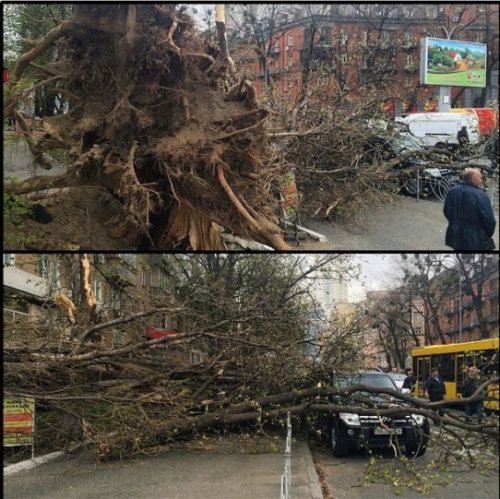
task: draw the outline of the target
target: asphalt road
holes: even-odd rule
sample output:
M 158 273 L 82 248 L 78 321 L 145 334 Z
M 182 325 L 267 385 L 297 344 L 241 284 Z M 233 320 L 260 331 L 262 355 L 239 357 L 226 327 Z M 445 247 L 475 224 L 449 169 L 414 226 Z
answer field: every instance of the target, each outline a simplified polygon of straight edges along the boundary
M 417 459 L 414 466 L 418 473 L 426 479 L 415 480 L 412 476 L 404 476 L 398 489 L 392 484 L 378 480 L 373 483 L 367 481 L 365 476 L 369 466 L 369 459 L 365 452 L 360 451 L 344 458 L 334 458 L 327 449 L 313 450 L 313 457 L 316 465 L 324 474 L 324 478 L 329 489 L 329 499 L 388 499 L 392 498 L 413 499 L 421 499 L 427 497 L 433 499 L 499 499 L 499 485 L 498 454 L 495 463 L 491 467 L 479 466 L 475 469 L 471 469 L 465 464 L 447 464 L 444 471 L 438 469 L 439 457 L 438 451 L 432 445 L 425 455 Z M 394 459 L 392 451 L 382 451 L 382 466 L 390 466 Z M 415 487 L 425 485 L 431 487 L 427 496 L 418 491 Z M 408 488 L 408 482 L 413 479 L 416 485 Z
M 324 243 L 309 240 L 300 244 L 296 250 L 338 251 L 453 251 L 444 242 L 447 222 L 443 214 L 443 202 L 433 199 L 422 199 L 417 202 L 415 198 L 399 195 L 393 203 L 365 206 L 361 212 L 359 222 L 350 224 L 337 224 L 303 218 L 302 223 L 305 227 L 326 236 L 328 241 Z M 498 206 L 496 211 L 497 225 L 494 237 L 496 248 L 499 248 L 498 211 Z
M 278 440 L 274 451 L 245 450 L 221 443 L 211 450 L 170 450 L 159 455 L 115 462 L 96 463 L 94 456 L 89 453 L 41 465 L 35 468 L 4 477 L 4 496 L 9 499 L 168 499 L 178 498 L 183 499 L 275 499 L 280 497 L 281 477 L 284 465 L 284 440 Z M 309 449 L 305 442 L 294 442 L 292 447 L 291 488 L 294 499 L 321 499 L 321 492 Z
M 3 142 L 4 147 L 3 162 L 3 177 L 6 182 L 12 179 L 19 181 L 30 178 L 36 175 L 58 175 L 66 171 L 63 165 L 55 161 L 51 161 L 54 166 L 51 170 L 47 170 L 37 167 L 33 164 L 33 157 L 25 141 L 20 137 L 11 132 L 4 133 Z

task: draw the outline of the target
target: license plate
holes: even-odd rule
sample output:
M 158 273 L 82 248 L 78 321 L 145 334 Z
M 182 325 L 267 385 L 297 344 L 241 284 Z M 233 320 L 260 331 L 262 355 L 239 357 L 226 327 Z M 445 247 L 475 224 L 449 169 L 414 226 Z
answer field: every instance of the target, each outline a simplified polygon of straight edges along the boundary
M 375 428 L 374 433 L 376 435 L 387 435 L 394 434 L 401 435 L 402 433 L 402 428 L 391 429 L 381 428 L 383 427 L 379 427 Z

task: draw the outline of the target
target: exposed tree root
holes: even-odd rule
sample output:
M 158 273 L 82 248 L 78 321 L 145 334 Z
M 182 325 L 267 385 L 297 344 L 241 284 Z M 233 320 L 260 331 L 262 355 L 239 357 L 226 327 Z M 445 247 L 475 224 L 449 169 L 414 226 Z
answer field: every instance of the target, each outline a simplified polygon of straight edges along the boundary
M 246 239 L 256 239 L 280 249 L 287 249 L 274 218 L 274 203 L 268 186 L 275 176 L 267 171 L 261 159 L 267 111 L 258 108 L 253 87 L 247 79 L 234 86 L 234 69 L 225 45 L 216 57 L 195 35 L 192 21 L 182 9 L 170 4 L 109 4 L 86 6 L 75 4 L 73 19 L 57 27 L 20 58 L 14 73 L 13 87 L 29 66 L 56 42 L 61 56 L 56 73 L 39 65 L 33 69 L 39 76 L 38 85 L 48 79 L 58 80 L 65 95 L 71 96 L 69 113 L 46 120 L 43 137 L 35 143 L 20 115 L 15 115 L 28 138 L 28 143 L 37 161 L 45 168 L 50 168 L 42 151 L 64 146 L 73 164 L 65 178 L 34 180 L 8 187 L 10 191 L 19 194 L 46 189 L 100 184 L 121 201 L 137 236 L 149 240 L 148 247 L 165 248 L 181 244 L 188 249 L 215 249 L 224 247 L 218 227 Z M 231 176 L 230 196 L 227 182 L 212 164 L 214 154 L 224 163 Z M 233 87 L 227 95 L 219 91 L 222 81 L 225 88 Z M 9 102 L 8 110 L 13 111 L 18 104 L 14 100 Z

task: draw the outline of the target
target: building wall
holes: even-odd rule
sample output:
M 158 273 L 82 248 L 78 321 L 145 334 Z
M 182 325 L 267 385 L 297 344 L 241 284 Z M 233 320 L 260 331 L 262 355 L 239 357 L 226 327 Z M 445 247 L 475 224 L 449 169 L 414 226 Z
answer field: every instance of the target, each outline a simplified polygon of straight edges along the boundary
M 473 305 L 471 296 L 462 291 L 462 333 L 460 336 L 460 320 L 459 316 L 460 306 L 459 287 L 457 282 L 457 286 L 451 288 L 447 296 L 444 297 L 440 308 L 439 323 L 442 330 L 445 336 L 447 343 L 452 343 L 479 340 L 481 336 L 476 309 Z M 499 305 L 498 292 L 499 282 L 498 269 L 491 269 L 491 273 L 483 285 L 482 299 L 483 305 L 483 314 L 486 319 L 488 333 L 490 337 L 498 337 L 499 331 L 499 322 L 498 318 L 499 310 Z M 436 327 L 432 322 L 428 322 L 428 328 L 434 344 L 440 343 Z M 477 291 L 477 284 L 473 284 L 473 288 Z
M 130 314 L 154 307 L 156 303 L 166 302 L 165 297 L 170 296 L 163 275 L 164 261 L 161 255 L 117 254 L 90 254 L 90 278 L 93 291 L 97 301 L 96 318 L 100 322 L 119 317 L 125 309 Z M 38 254 L 4 254 L 4 266 L 12 266 L 26 272 L 26 280 L 44 277 L 49 283 L 48 292 L 44 298 L 27 293 L 20 288 L 4 288 L 4 319 L 34 318 L 46 312 L 55 306 L 53 300 L 54 296 L 60 293 L 70 298 L 74 303 L 78 312 L 81 305 L 81 279 L 78 255 Z M 140 328 L 144 328 L 147 323 L 158 328 L 176 328 L 173 318 L 167 314 L 161 314 L 137 322 Z M 104 338 L 108 347 L 115 342 L 115 338 Z M 138 335 L 145 333 L 139 329 Z M 121 335 L 121 341 L 125 341 L 125 337 Z
M 328 38 L 317 36 L 314 44 L 323 46 L 316 55 L 321 58 L 321 53 L 332 55 L 335 62 L 334 68 L 330 68 L 331 84 L 328 90 L 335 91 L 337 82 L 345 81 L 353 89 L 362 81 L 384 74 L 387 81 L 385 88 L 388 95 L 396 94 L 405 101 L 395 100 L 388 111 L 397 114 L 408 111 L 425 110 L 436 110 L 438 87 L 419 85 L 420 39 L 427 36 L 446 38 L 442 26 L 447 27 L 455 39 L 483 42 L 488 39 L 495 40 L 489 47 L 491 57 L 498 59 L 498 15 L 485 13 L 485 4 L 469 5 L 459 19 L 459 6 L 448 4 L 436 4 L 418 7 L 401 5 L 385 18 L 377 18 L 376 4 L 373 4 L 373 17 L 369 22 L 349 4 L 338 4 L 332 7 L 331 14 L 321 21 L 321 27 Z M 272 50 L 268 58 L 268 71 L 272 85 L 277 93 L 288 95 L 292 102 L 300 94 L 303 82 L 304 52 L 308 19 L 283 24 L 275 36 Z M 233 50 L 234 57 L 246 74 L 254 77 L 256 90 L 259 95 L 264 92 L 264 69 L 256 57 L 250 57 L 248 46 L 241 50 L 245 57 L 240 57 L 239 48 Z M 466 96 L 478 95 L 478 89 L 464 93 L 457 87 L 452 87 L 452 98 L 460 95 L 457 108 L 465 106 Z M 378 63 L 364 67 L 368 55 L 374 51 L 375 46 L 379 52 Z M 489 94 L 494 95 L 497 83 L 491 78 Z M 461 23 L 469 27 L 458 33 L 454 27 Z M 379 41 L 387 36 L 387 43 Z M 363 98 L 363 90 L 357 97 Z M 497 32 L 496 39 L 490 34 Z M 374 29 L 378 25 L 383 27 Z

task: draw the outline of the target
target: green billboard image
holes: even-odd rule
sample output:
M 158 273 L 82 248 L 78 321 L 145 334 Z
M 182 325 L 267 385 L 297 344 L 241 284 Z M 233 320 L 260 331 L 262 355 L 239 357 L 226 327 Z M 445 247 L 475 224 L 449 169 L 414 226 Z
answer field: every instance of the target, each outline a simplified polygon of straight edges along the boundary
M 456 40 L 451 40 L 432 38 L 424 38 L 422 42 L 422 52 L 421 83 L 431 85 L 474 87 L 486 87 L 486 60 L 487 48 L 485 44 Z

